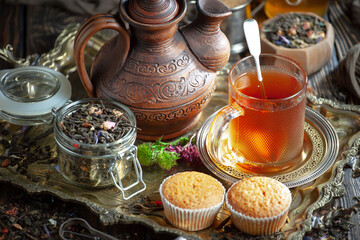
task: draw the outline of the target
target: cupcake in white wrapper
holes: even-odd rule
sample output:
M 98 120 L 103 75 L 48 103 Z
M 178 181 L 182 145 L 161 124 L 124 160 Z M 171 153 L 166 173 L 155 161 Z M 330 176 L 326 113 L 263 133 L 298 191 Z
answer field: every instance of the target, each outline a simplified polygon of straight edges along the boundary
M 227 192 L 225 201 L 231 213 L 232 222 L 240 231 L 253 235 L 270 235 L 280 230 L 286 221 L 287 216 L 291 203 L 291 192 L 285 185 L 278 181 L 267 177 L 250 177 L 252 178 L 245 179 L 234 184 L 231 187 Z
M 196 231 L 204 229 L 212 225 L 215 219 L 217 214 L 222 206 L 224 201 L 225 190 L 221 183 L 214 178 L 206 174 L 193 171 L 176 174 L 165 179 L 160 186 L 159 190 L 164 208 L 165 215 L 171 224 L 178 228 L 189 231 Z

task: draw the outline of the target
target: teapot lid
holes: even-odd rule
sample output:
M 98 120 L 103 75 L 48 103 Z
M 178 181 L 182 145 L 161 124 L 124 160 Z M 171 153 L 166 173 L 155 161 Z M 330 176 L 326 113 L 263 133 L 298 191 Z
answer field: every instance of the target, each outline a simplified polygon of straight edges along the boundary
M 179 10 L 179 6 L 176 0 L 129 0 L 128 7 L 129 15 L 135 20 L 142 23 L 154 24 L 158 24 L 165 23 L 170 21 L 177 16 Z

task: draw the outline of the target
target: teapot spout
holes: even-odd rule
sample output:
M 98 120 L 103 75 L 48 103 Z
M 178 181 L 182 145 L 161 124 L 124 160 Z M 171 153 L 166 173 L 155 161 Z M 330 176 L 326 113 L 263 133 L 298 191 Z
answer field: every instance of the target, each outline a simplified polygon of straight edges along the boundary
M 209 69 L 215 71 L 221 70 L 229 60 L 230 54 L 230 44 L 225 34 L 221 31 L 220 26 L 221 22 L 232 14 L 231 10 L 224 3 L 219 0 L 198 0 L 196 4 L 198 14 L 196 19 L 190 24 L 180 29 L 184 37 L 185 38 L 194 54 L 203 65 Z

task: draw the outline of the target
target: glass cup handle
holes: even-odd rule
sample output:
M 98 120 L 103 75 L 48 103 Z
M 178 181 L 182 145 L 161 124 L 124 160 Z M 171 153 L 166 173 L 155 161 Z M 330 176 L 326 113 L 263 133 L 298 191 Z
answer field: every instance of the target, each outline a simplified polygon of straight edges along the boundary
M 218 111 L 211 124 L 207 137 L 206 141 L 206 145 L 209 154 L 213 159 L 217 159 L 220 163 L 226 166 L 230 166 L 233 165 L 233 161 L 228 161 L 224 159 L 220 156 L 219 147 L 223 136 L 222 135 L 228 126 L 230 121 L 240 116 L 244 116 L 244 112 L 243 108 L 239 106 L 237 102 L 233 102 L 233 103 L 222 108 Z
M 133 146 L 130 147 L 130 155 L 127 156 L 125 160 L 127 161 L 131 161 L 132 159 L 133 163 L 134 169 L 136 173 L 137 179 L 136 181 L 128 186 L 124 187 L 119 173 L 118 171 L 115 171 L 118 180 L 116 182 L 115 176 L 114 178 L 113 168 L 117 169 L 117 167 L 118 163 L 113 163 L 109 170 L 111 177 L 115 186 L 121 191 L 122 197 L 126 200 L 130 199 L 131 198 L 137 194 L 145 190 L 146 189 L 146 185 L 142 177 L 142 169 L 140 164 L 137 158 L 137 147 L 133 145 Z M 128 196 L 126 196 L 126 192 L 130 189 L 134 187 L 140 183 L 143 187 L 139 190 L 135 192 Z M 125 155 L 120 153 L 116 158 L 121 158 Z

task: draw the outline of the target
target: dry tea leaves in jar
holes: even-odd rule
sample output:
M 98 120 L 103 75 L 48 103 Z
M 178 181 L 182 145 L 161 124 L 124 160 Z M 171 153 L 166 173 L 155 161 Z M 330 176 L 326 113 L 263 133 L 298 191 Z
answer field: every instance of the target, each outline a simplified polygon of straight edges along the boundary
M 123 113 L 119 110 L 99 104 L 93 104 L 87 103 L 70 114 L 65 116 L 60 124 L 60 126 L 65 135 L 81 143 L 90 144 L 102 144 L 114 142 L 122 138 L 133 127 L 130 122 Z
M 134 165 L 136 154 L 136 147 L 133 145 L 136 139 L 136 119 L 132 112 L 125 106 L 119 103 L 100 99 L 83 99 L 67 105 L 57 111 L 54 126 L 54 136 L 57 143 L 58 163 L 57 168 L 64 178 L 70 182 L 77 185 L 87 187 L 106 187 L 114 184 L 128 174 Z
M 279 15 L 279 18 L 264 27 L 264 32 L 268 40 L 277 45 L 289 48 L 305 48 L 315 44 L 321 41 L 325 38 L 326 34 L 326 30 L 325 23 L 319 18 L 311 15 L 307 15 L 298 13 L 291 13 L 284 15 Z

